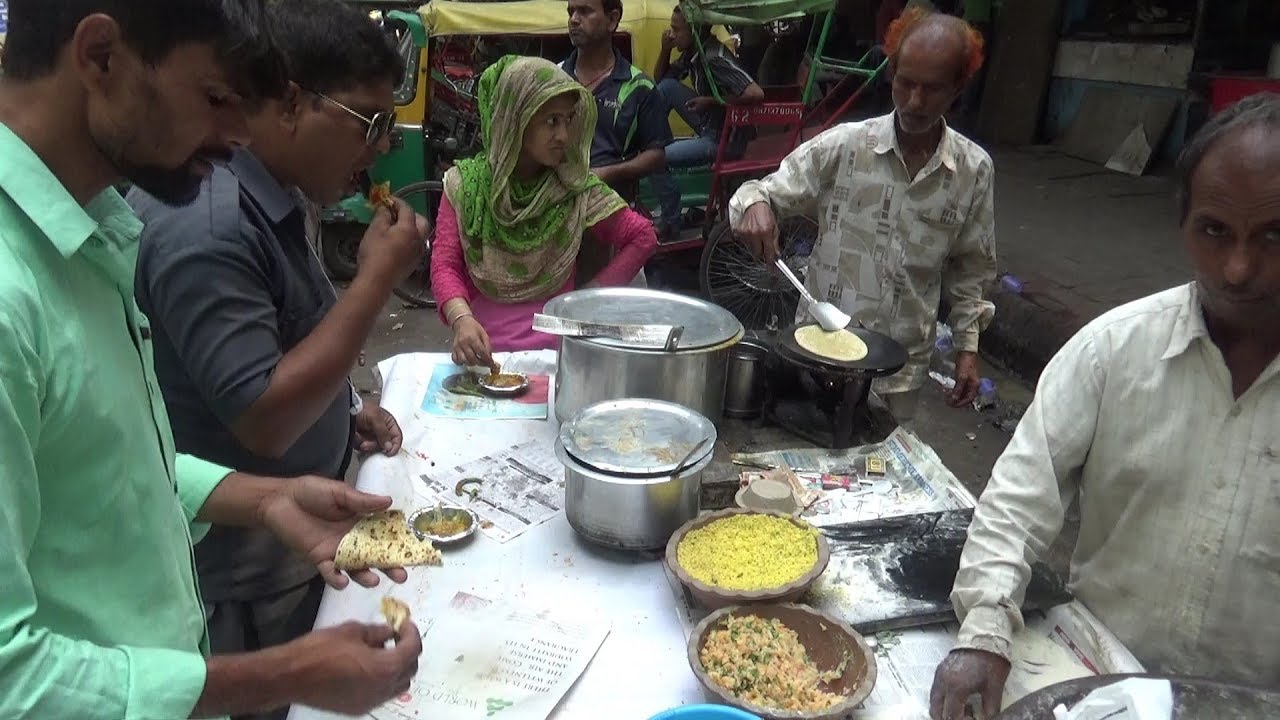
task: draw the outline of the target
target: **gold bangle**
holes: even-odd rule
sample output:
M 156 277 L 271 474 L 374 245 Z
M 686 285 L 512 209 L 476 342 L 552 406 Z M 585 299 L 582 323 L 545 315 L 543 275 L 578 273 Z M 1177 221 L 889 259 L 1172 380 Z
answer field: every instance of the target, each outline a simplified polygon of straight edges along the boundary
M 457 321 L 466 317 L 474 317 L 473 313 L 469 311 L 463 311 L 452 318 L 449 323 L 450 328 L 453 328 L 456 324 Z

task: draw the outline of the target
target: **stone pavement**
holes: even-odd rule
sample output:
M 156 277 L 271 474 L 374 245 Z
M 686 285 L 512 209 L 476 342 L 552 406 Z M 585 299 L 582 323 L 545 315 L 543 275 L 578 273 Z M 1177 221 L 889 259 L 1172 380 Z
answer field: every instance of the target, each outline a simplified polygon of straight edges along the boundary
M 996 240 L 1000 271 L 1020 281 L 1021 292 L 1012 292 L 1006 284 L 999 284 L 989 295 L 997 307 L 994 322 L 982 336 L 982 352 L 1027 380 L 1034 381 L 1050 358 L 1085 323 L 1113 307 L 1189 280 L 1192 272 L 1180 239 L 1172 177 L 1150 176 L 1134 178 L 1062 154 L 1048 146 L 1017 149 L 997 149 L 993 154 L 996 170 Z

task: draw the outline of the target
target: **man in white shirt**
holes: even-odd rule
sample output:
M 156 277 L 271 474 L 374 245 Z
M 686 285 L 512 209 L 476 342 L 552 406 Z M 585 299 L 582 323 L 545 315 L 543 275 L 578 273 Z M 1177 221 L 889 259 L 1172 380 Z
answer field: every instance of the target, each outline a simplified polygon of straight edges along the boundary
M 1035 398 L 995 469 L 976 509 L 952 596 L 962 626 L 956 648 L 938 668 L 930 701 L 934 720 L 957 720 L 969 696 L 979 694 L 989 717 L 998 706 L 1009 669 L 1010 637 L 1024 623 L 1020 611 L 1031 563 L 1054 541 L 1071 501 L 1080 501 L 1081 528 L 1072 560 L 1069 588 L 1153 672 L 1205 675 L 1219 680 L 1276 687 L 1280 674 L 1280 427 L 1280 94 L 1252 96 L 1214 117 L 1184 150 L 1178 169 L 1182 235 L 1195 267 L 1196 281 L 1116 308 L 1087 325 L 1053 359 L 1042 374 Z
M 954 390 L 948 400 L 956 407 L 973 401 L 980 383 L 977 359 L 979 334 L 990 322 L 995 309 L 982 295 L 996 273 L 992 160 L 982 148 L 948 127 L 942 118 L 982 64 L 982 39 L 976 30 L 957 18 L 912 7 L 891 24 L 886 36 L 895 112 L 882 117 L 839 125 L 801 145 L 785 159 L 778 171 L 762 180 L 745 182 L 730 201 L 730 221 L 734 234 L 770 264 L 778 255 L 777 216 L 804 215 L 819 220 L 820 236 L 808 262 L 806 286 L 819 301 L 831 301 L 870 329 L 886 333 L 905 346 L 910 357 L 902 372 L 876 381 L 873 387 L 901 423 L 913 418 L 932 354 L 941 295 L 945 292 L 951 305 L 950 323 L 957 351 Z

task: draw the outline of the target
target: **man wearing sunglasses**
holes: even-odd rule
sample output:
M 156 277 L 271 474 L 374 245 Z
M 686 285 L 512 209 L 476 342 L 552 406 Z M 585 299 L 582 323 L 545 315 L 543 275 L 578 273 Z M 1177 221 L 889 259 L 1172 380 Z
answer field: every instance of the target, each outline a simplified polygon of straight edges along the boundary
M 283 98 L 266 100 L 248 115 L 251 144 L 204 180 L 195 203 L 174 208 L 137 188 L 128 199 L 145 224 L 137 266 L 136 299 L 153 322 L 157 373 L 180 451 L 255 473 L 284 477 L 311 474 L 343 478 L 354 451 L 397 454 L 402 436 L 394 418 L 377 406 L 361 404 L 347 376 L 392 289 L 420 259 L 429 222 L 400 201 L 394 214 L 380 208 L 361 243 L 357 277 L 339 299 L 327 280 L 308 236 L 310 202 L 327 205 L 347 195 L 378 154 L 387 150 L 394 123 L 393 89 L 404 67 L 386 35 L 368 17 L 336 0 L 291 0 L 270 4 L 271 31 L 285 55 L 292 80 Z M 215 526 L 195 553 L 215 653 L 250 651 L 287 641 L 311 629 L 323 587 L 314 567 L 263 532 Z

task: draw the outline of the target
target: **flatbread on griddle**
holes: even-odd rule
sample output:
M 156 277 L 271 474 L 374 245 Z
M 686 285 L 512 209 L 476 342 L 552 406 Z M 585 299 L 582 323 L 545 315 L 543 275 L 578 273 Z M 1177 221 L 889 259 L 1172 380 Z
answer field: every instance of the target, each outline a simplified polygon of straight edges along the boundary
M 410 611 L 408 606 L 403 602 L 395 598 L 389 596 L 385 596 L 381 599 L 380 606 L 380 611 L 383 616 L 392 630 L 398 633 L 402 625 L 410 617 Z
M 408 526 L 404 514 L 397 510 L 390 510 L 361 519 L 341 540 L 335 555 L 335 567 L 340 570 L 350 570 L 368 568 L 385 569 L 405 566 L 424 565 L 438 566 L 442 564 L 441 555 L 429 540 L 418 538 Z
M 868 346 L 858 335 L 846 329 L 827 332 L 819 325 L 806 325 L 795 330 L 794 337 L 797 344 L 803 349 L 817 356 L 841 362 L 855 362 L 865 359 L 868 353 Z

